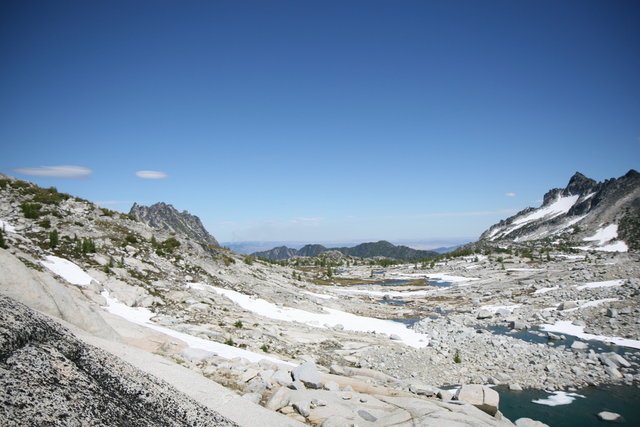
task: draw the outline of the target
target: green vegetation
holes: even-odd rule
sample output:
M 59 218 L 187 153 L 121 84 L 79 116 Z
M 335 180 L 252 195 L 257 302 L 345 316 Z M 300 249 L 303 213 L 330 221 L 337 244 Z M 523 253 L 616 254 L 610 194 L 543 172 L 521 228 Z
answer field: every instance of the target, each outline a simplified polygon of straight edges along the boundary
M 59 193 L 55 187 L 51 187 L 46 189 L 34 186 L 25 191 L 28 194 L 33 194 L 32 201 L 37 203 L 53 205 L 57 205 L 61 202 L 70 198 L 70 195 L 63 193 Z
M 45 219 L 43 220 L 38 222 L 38 225 L 45 229 L 47 229 L 51 228 L 51 223 L 49 219 Z
M 453 360 L 454 360 L 454 363 L 458 364 L 462 362 L 459 350 L 456 350 Z
M 236 343 L 231 339 L 233 338 L 228 338 L 224 343 L 225 345 L 232 346 L 236 346 Z
M 235 327 L 239 329 L 243 328 L 243 323 L 239 320 L 234 323 L 234 327 Z
M 622 240 L 624 240 L 630 250 L 635 251 L 640 250 L 640 209 L 633 211 L 626 209 L 624 215 L 618 225 L 618 234 Z
M 41 211 L 42 205 L 39 203 L 22 203 L 20 206 L 21 209 L 25 218 L 30 219 L 36 219 L 45 214 L 45 212 Z
M 5 249 L 8 247 L 5 240 L 4 235 L 4 230 L 2 229 L 0 229 L 0 248 Z
M 132 234 L 127 234 L 125 237 L 125 241 L 130 244 L 134 244 L 138 243 L 138 240 L 136 236 Z
M 245 256 L 244 261 L 244 263 L 248 265 L 252 265 L 254 263 L 255 259 L 254 257 L 250 256 Z
M 59 242 L 59 235 L 57 229 L 53 229 L 49 234 L 49 245 L 52 249 L 57 247 Z
M 263 344 L 260 348 L 263 352 L 268 353 L 269 351 L 269 346 L 267 344 Z
M 224 261 L 225 266 L 229 266 L 231 264 L 235 264 L 235 259 L 226 255 L 222 255 L 223 263 Z

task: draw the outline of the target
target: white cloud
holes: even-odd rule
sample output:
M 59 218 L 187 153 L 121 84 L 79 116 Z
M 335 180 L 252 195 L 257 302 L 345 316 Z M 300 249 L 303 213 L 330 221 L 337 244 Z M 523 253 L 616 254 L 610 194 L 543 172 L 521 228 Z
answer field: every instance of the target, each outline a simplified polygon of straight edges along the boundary
M 88 168 L 80 166 L 40 166 L 42 167 L 30 168 L 16 168 L 12 170 L 19 174 L 33 176 L 35 176 L 75 179 L 80 179 L 88 177 L 93 171 Z
M 294 223 L 317 223 L 323 220 L 325 218 L 319 217 L 298 217 L 300 218 L 296 218 L 289 220 L 289 222 Z
M 140 178 L 147 179 L 162 179 L 168 177 L 168 174 L 158 171 L 154 171 L 142 170 L 144 171 L 138 171 L 134 174 Z
M 513 197 L 517 196 L 517 193 L 509 192 L 510 193 L 506 193 L 505 196 L 509 197 Z

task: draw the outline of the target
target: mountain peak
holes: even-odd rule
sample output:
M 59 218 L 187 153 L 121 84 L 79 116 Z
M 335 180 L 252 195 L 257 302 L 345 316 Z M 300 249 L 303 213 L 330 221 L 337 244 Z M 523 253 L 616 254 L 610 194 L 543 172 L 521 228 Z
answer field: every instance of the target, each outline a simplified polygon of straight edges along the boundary
M 580 172 L 576 172 L 571 178 L 567 186 L 563 192 L 563 196 L 578 195 L 586 194 L 587 192 L 591 192 L 597 185 L 596 181 L 587 177 Z
M 197 241 L 217 246 L 220 246 L 216 239 L 206 230 L 198 217 L 191 214 L 187 211 L 180 212 L 171 205 L 163 202 L 158 202 L 150 206 L 142 206 L 134 203 L 129 213 L 142 222 L 154 227 L 173 232 L 180 233 Z

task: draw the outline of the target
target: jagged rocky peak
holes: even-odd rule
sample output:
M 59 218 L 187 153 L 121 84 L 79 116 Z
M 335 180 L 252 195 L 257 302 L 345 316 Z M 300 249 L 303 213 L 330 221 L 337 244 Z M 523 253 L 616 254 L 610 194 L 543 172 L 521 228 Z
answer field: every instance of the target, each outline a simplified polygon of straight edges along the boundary
M 578 172 L 573 175 L 565 188 L 555 188 L 545 194 L 542 206 L 538 208 L 527 208 L 491 227 L 481 235 L 480 240 L 491 241 L 512 241 L 517 242 L 540 239 L 561 234 L 573 230 L 583 230 L 576 237 L 588 242 L 594 241 L 593 236 L 607 235 L 608 239 L 599 245 L 607 247 L 618 238 L 625 238 L 613 232 L 630 210 L 634 212 L 634 206 L 640 204 L 640 175 L 636 170 L 631 170 L 622 177 L 597 182 Z M 610 225 L 609 234 L 600 232 Z M 627 237 L 625 241 L 628 245 L 632 244 Z M 615 248 L 623 248 L 621 244 Z
M 219 246 L 217 240 L 206 230 L 201 221 L 197 216 L 191 214 L 187 211 L 180 212 L 171 205 L 163 202 L 159 202 L 150 206 L 142 206 L 134 203 L 129 213 L 142 222 L 150 226 L 172 232 L 180 233 L 197 241 L 212 245 Z

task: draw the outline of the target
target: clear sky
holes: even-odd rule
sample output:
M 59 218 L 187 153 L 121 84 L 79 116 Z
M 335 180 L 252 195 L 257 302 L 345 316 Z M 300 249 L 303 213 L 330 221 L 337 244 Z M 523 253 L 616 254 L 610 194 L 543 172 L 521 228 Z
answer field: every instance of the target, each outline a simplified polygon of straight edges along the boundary
M 548 188 L 563 187 L 576 170 L 601 181 L 640 167 L 640 2 L 636 0 L 553 0 L 379 1 L 375 0 L 209 1 L 170 0 L 48 1 L 1 1 L 0 7 L 0 171 L 128 212 L 133 201 L 147 205 L 161 200 L 200 216 L 208 230 L 221 241 L 261 240 L 342 241 L 477 237 L 488 226 L 527 206 L 536 206 Z

